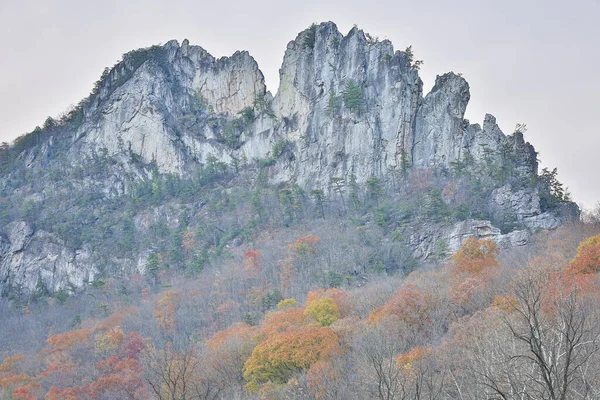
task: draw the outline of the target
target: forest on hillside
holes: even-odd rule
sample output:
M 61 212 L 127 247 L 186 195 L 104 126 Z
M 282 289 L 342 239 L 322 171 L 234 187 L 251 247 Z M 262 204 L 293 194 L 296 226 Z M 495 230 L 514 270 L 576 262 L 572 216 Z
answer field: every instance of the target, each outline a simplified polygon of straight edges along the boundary
M 156 252 L 153 263 L 158 267 L 147 274 L 96 280 L 77 293 L 52 294 L 42 287 L 29 300 L 3 298 L 0 307 L 4 320 L 0 329 L 0 396 L 4 399 L 367 399 L 592 399 L 600 397 L 600 212 L 553 231 L 538 232 L 529 246 L 500 251 L 492 240 L 471 238 L 449 259 L 435 261 L 414 271 L 401 270 L 358 271 L 338 276 L 325 266 L 349 263 L 371 256 L 369 227 L 349 225 L 343 218 L 316 219 L 297 225 L 262 231 L 255 241 L 230 247 L 218 268 L 208 266 L 191 275 L 178 268 L 158 268 L 167 256 Z M 184 264 L 197 259 L 195 234 L 185 230 L 181 243 Z M 391 259 L 402 257 L 388 244 Z

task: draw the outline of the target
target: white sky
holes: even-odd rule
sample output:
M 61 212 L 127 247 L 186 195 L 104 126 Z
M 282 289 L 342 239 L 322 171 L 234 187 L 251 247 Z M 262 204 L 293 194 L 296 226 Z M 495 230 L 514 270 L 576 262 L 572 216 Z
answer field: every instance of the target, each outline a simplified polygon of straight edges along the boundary
M 505 133 L 510 133 L 517 122 L 526 123 L 529 129 L 525 136 L 538 150 L 544 167 L 558 167 L 560 179 L 570 188 L 575 201 L 589 207 L 600 200 L 600 155 L 600 135 L 596 122 L 600 107 L 600 74 L 596 72 L 600 59 L 600 0 L 518 0 L 490 1 L 486 0 L 334 1 L 300 0 L 210 1 L 155 1 L 0 0 L 0 36 L 2 43 L 0 62 L 0 141 L 9 141 L 41 124 L 47 116 L 55 117 L 87 95 L 105 67 L 113 65 L 125 51 L 187 37 L 192 45 L 200 45 L 216 57 L 230 55 L 237 50 L 248 50 L 257 61 L 273 94 L 277 91 L 279 69 L 287 43 L 313 22 L 334 21 L 345 35 L 354 24 L 375 36 L 390 39 L 397 50 L 412 44 L 416 58 L 424 60 L 421 75 L 427 92 L 432 86 L 436 75 L 450 71 L 461 72 L 471 86 L 471 98 L 466 118 L 481 123 L 486 112 L 494 114 Z

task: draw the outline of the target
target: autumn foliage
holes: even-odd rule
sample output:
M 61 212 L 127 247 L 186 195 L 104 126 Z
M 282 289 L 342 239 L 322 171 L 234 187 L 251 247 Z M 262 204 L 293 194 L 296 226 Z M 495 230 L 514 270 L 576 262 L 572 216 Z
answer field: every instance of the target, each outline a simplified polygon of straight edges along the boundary
M 261 255 L 259 250 L 252 250 L 252 249 L 245 252 L 244 255 L 243 269 L 246 277 L 254 279 L 258 277 L 262 271 L 262 266 Z
M 340 351 L 337 335 L 329 328 L 320 327 L 305 329 L 299 332 L 282 332 L 268 338 L 257 345 L 252 354 L 244 366 L 244 376 L 248 383 L 248 388 L 252 391 L 258 390 L 260 384 L 268 382 L 285 383 L 296 372 L 309 368 L 318 361 L 325 359 Z
M 139 282 L 134 282 L 140 308 L 130 306 L 128 293 L 122 292 L 123 303 L 106 301 L 95 315 L 75 319 L 70 330 L 51 327 L 44 346 L 33 355 L 4 354 L 0 368 L 0 397 L 19 399 L 78 400 L 130 399 L 311 398 L 321 400 L 339 398 L 420 398 L 439 399 L 460 398 L 459 389 L 468 398 L 512 398 L 504 392 L 514 381 L 529 398 L 549 398 L 550 390 L 567 394 L 561 398 L 575 398 L 567 386 L 592 387 L 600 380 L 600 324 L 599 258 L 600 234 L 582 241 L 572 261 L 575 245 L 565 246 L 569 255 L 549 253 L 500 266 L 497 246 L 492 240 L 468 239 L 447 265 L 414 272 L 406 278 L 388 276 L 375 283 L 349 280 L 351 288 L 298 287 L 308 265 L 316 260 L 319 237 L 310 234 L 283 248 L 283 261 L 257 249 L 235 248 L 230 274 L 215 273 L 204 280 L 175 282 L 148 289 L 142 297 Z M 545 370 L 552 375 L 549 390 L 542 376 Z M 279 290 L 284 288 L 289 292 L 284 299 Z M 570 379 L 563 382 L 558 372 Z
M 498 250 L 497 244 L 492 239 L 481 239 L 471 238 L 464 242 L 461 248 L 452 258 L 450 266 L 454 279 L 453 285 L 450 288 L 450 295 L 453 302 L 459 305 L 465 306 L 470 303 L 476 294 L 480 294 L 485 291 L 490 280 L 497 275 L 500 266 L 497 260 Z
M 587 239 L 579 245 L 576 256 L 569 265 L 568 270 L 569 273 L 574 275 L 579 274 L 588 274 L 597 273 L 600 269 L 600 234 Z
M 177 310 L 179 307 L 181 299 L 179 293 L 173 290 L 170 290 L 165 292 L 161 298 L 156 301 L 153 313 L 159 327 L 163 329 L 166 332 L 173 333 L 178 322 L 176 314 Z
M 320 238 L 312 234 L 303 237 L 297 239 L 296 242 L 290 245 L 290 249 L 294 252 L 300 255 L 312 256 L 316 256 L 316 249 L 318 242 L 319 244 Z
M 406 284 L 397 291 L 396 295 L 389 300 L 385 305 L 375 310 L 369 315 L 368 319 L 371 324 L 376 324 L 384 320 L 389 319 L 396 323 L 402 323 L 408 326 L 422 326 L 428 322 L 428 307 L 429 295 L 421 291 L 413 284 Z
M 491 271 L 498 268 L 499 264 L 497 260 L 498 248 L 497 244 L 492 239 L 484 239 L 468 238 L 461 248 L 452 258 L 455 274 L 467 274 L 473 276 L 477 276 Z

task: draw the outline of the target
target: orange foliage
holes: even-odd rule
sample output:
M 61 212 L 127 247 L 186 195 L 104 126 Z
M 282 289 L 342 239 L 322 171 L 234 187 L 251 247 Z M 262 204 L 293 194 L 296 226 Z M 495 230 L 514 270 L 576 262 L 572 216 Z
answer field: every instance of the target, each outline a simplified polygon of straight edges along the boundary
M 600 269 L 600 234 L 589 238 L 581 243 L 578 247 L 577 255 L 575 257 L 571 262 L 567 270 L 571 275 L 584 274 L 590 274 L 597 273 Z
M 456 278 L 449 290 L 450 297 L 454 303 L 461 305 L 465 305 L 469 303 L 475 294 L 484 290 L 491 278 L 497 274 L 499 270 L 499 264 L 496 258 L 498 251 L 498 246 L 492 239 L 482 239 L 470 238 L 464 242 L 460 250 L 452 257 L 452 261 L 450 267 Z
M 225 316 L 229 315 L 234 308 L 237 307 L 237 303 L 231 299 L 228 299 L 222 303 L 217 307 L 216 312 L 221 316 Z
M 278 261 L 280 283 L 281 287 L 281 291 L 284 296 L 287 296 L 288 291 L 291 285 L 292 278 L 296 271 L 293 264 L 295 258 L 289 257 L 282 260 Z
M 182 246 L 184 250 L 189 251 L 195 248 L 196 246 L 195 234 L 192 232 L 188 231 L 183 234 L 182 242 Z
M 281 332 L 270 336 L 256 346 L 251 356 L 244 365 L 244 376 L 248 383 L 248 389 L 252 391 L 258 390 L 259 385 L 267 382 L 284 383 L 296 372 L 309 368 L 318 361 L 326 360 L 333 355 L 341 352 L 337 336 L 330 328 L 322 327 L 318 328 L 307 328 L 298 332 Z
M 89 385 L 88 390 L 93 398 L 114 398 L 143 399 L 147 398 L 142 379 L 142 369 L 137 359 L 130 359 L 128 358 L 122 359 L 113 356 L 98 363 L 97 368 L 101 375 L 96 382 Z
M 518 300 L 514 297 L 510 295 L 505 296 L 496 296 L 491 306 L 508 313 L 511 313 L 515 311 L 519 305 Z
M 300 255 L 306 255 L 312 257 L 316 255 L 316 247 L 321 238 L 312 234 L 307 235 L 307 236 L 299 238 L 294 244 L 290 245 L 290 249 L 294 252 Z
M 51 386 L 49 390 L 44 397 L 45 400 L 59 400 L 61 399 L 60 394 L 61 390 L 59 388 L 55 386 Z
M 447 202 L 454 201 L 458 192 L 458 188 L 455 182 L 449 182 L 449 183 L 445 185 L 442 191 L 442 195 L 443 199 Z
M 143 288 L 141 291 L 142 298 L 142 302 L 146 302 L 150 301 L 150 295 L 151 293 L 149 288 Z
M 396 362 L 397 366 L 406 372 L 413 373 L 419 369 L 423 358 L 431 354 L 431 347 L 422 348 L 424 347 L 417 347 L 407 353 L 401 354 L 396 357 Z
M 400 321 L 410 326 L 417 327 L 421 327 L 429 322 L 430 295 L 424 293 L 413 284 L 406 284 L 399 289 L 395 296 L 390 299 L 385 305 L 373 311 L 368 318 L 369 323 L 373 325 L 378 323 L 385 319 L 389 318 L 396 321 Z
M 153 315 L 159 327 L 169 333 L 173 333 L 177 324 L 177 320 L 176 313 L 180 305 L 181 298 L 179 292 L 172 290 L 167 290 L 159 300 L 155 302 L 155 307 L 153 313 Z
M 244 342 L 251 342 L 255 339 L 258 332 L 258 328 L 239 322 L 241 323 L 236 323 L 227 328 L 216 333 L 207 343 L 207 345 L 211 350 L 216 351 L 227 342 L 233 340 Z
M 306 317 L 303 310 L 299 308 L 290 308 L 280 311 L 276 311 L 269 314 L 265 317 L 265 321 L 261 331 L 262 336 L 268 337 L 277 333 L 286 332 L 290 331 L 295 332 L 302 330 L 307 321 Z
M 475 293 L 483 291 L 485 289 L 487 280 L 479 276 L 474 277 L 472 276 L 468 276 L 463 279 L 457 279 L 449 289 L 449 296 L 453 303 L 460 305 L 466 305 L 471 301 Z
M 72 361 L 71 352 L 72 349 L 79 346 L 88 346 L 91 341 L 90 336 L 93 330 L 85 328 L 73 330 L 60 334 L 54 335 L 46 340 L 49 346 L 46 347 L 45 351 L 48 355 L 47 360 L 50 364 L 55 363 L 62 366 L 66 366 L 70 365 Z
M 415 189 L 420 192 L 423 192 L 429 189 L 432 185 L 433 181 L 432 177 L 434 173 L 428 169 L 420 169 L 413 172 L 411 177 L 412 179 L 412 184 Z
M 82 388 L 76 387 L 63 390 L 53 385 L 43 399 L 48 400 L 79 400 L 89 398 L 88 393 Z
M 61 351 L 68 350 L 78 344 L 84 343 L 89 341 L 90 329 L 76 329 L 78 330 L 73 330 L 60 334 L 54 335 L 47 339 L 46 342 L 53 347 L 52 351 Z
M 138 313 L 138 309 L 135 307 L 123 307 L 118 310 L 103 320 L 96 328 L 96 330 L 105 331 L 109 331 L 114 328 L 123 324 L 123 321 Z
M 26 374 L 20 371 L 19 363 L 26 358 L 22 355 L 18 354 L 5 358 L 0 367 L 0 387 L 6 389 L 20 385 L 25 385 L 30 381 L 30 377 Z
M 307 377 L 308 387 L 312 395 L 318 400 L 329 398 L 328 393 L 328 389 L 333 382 L 339 381 L 342 377 L 338 370 L 334 369 L 330 361 L 318 361 L 311 367 L 307 373 Z
M 452 257 L 454 270 L 454 274 L 463 274 L 478 275 L 498 268 L 499 264 L 496 258 L 498 251 L 498 246 L 492 239 L 483 239 L 469 238 L 462 246 L 460 250 Z
M 208 363 L 223 374 L 229 376 L 232 381 L 243 382 L 242 370 L 245 362 L 251 355 L 257 340 L 258 328 L 242 323 L 237 323 L 224 330 L 218 332 L 206 343 L 209 351 L 204 359 L 204 363 Z

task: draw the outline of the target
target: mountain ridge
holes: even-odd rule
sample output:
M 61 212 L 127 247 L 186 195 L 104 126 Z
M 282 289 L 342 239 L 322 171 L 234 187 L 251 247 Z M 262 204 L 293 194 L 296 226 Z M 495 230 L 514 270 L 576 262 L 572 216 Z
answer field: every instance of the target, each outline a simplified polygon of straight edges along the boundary
M 268 92 L 257 62 L 245 50 L 217 59 L 200 47 L 174 41 L 125 54 L 122 61 L 104 73 L 92 93 L 60 122 L 46 121 L 45 127 L 18 141 L 0 155 L 9 169 L 0 179 L 3 196 L 9 199 L 4 211 L 0 278 L 6 285 L 19 283 L 32 290 L 41 278 L 55 290 L 70 285 L 81 286 L 101 273 L 94 258 L 97 251 L 86 238 L 63 239 L 71 233 L 58 231 L 50 216 L 50 205 L 74 192 L 95 194 L 90 203 L 105 207 L 108 201 L 137 194 L 137 185 L 176 176 L 185 180 L 198 170 L 259 171 L 253 182 L 263 181 L 272 186 L 298 186 L 317 196 L 340 197 L 344 213 L 353 186 L 364 186 L 366 198 L 376 198 L 378 190 L 392 193 L 409 192 L 420 176 L 429 185 L 421 196 L 435 207 L 456 207 L 455 219 L 431 224 L 421 222 L 406 242 L 417 259 L 428 259 L 436 242 L 443 239 L 454 252 L 468 237 L 492 237 L 505 246 L 526 244 L 531 231 L 553 229 L 579 213 L 575 206 L 553 192 L 551 175 L 538 176 L 537 154 L 520 131 L 505 136 L 492 115 L 487 114 L 482 126 L 463 119 L 470 96 L 468 82 L 454 72 L 438 76 L 432 90 L 424 97 L 417 67 L 409 51 L 395 51 L 389 41 L 378 41 L 355 27 L 344 37 L 331 21 L 309 27 L 288 43 L 280 72 L 280 83 L 275 97 Z M 120 272 L 146 272 L 152 243 L 137 243 L 121 261 L 102 261 L 118 263 Z M 143 210 L 131 210 L 134 235 L 140 232 L 139 220 Z M 80 222 L 91 227 L 104 220 L 101 214 L 88 221 L 81 215 Z M 85 208 L 75 203 L 72 208 L 84 214 Z M 459 208 L 468 203 L 470 210 L 461 214 Z M 71 210 L 59 211 L 65 220 Z M 479 190 L 476 201 L 467 197 Z M 59 181 L 65 176 L 71 177 L 67 183 Z M 110 234 L 100 240 L 111 242 Z M 19 148 L 26 141 L 32 147 Z

